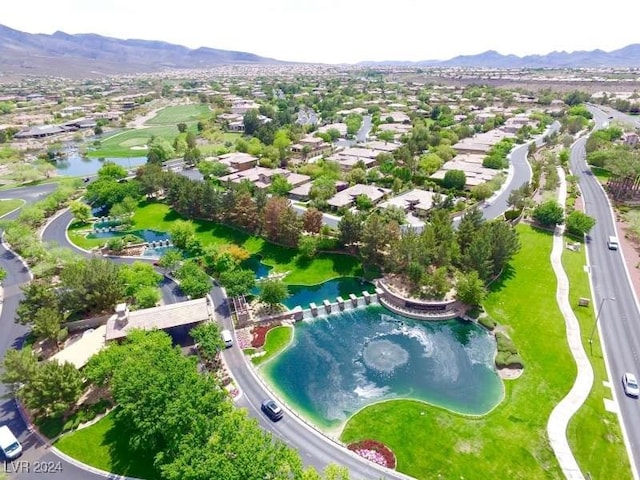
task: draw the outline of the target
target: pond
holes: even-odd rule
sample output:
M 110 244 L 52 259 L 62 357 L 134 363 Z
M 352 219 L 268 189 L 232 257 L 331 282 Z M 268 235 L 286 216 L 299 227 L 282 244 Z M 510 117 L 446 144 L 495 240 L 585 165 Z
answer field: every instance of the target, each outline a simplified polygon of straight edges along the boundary
M 57 175 L 68 176 L 88 176 L 95 175 L 106 161 L 115 163 L 129 169 L 145 164 L 147 160 L 146 156 L 139 157 L 119 158 L 112 157 L 104 158 L 95 158 L 85 157 L 79 154 L 76 150 L 68 149 L 66 159 L 59 159 L 55 164 Z
M 330 429 L 340 425 L 363 406 L 383 400 L 402 398 L 419 400 L 464 414 L 479 415 L 487 413 L 503 399 L 503 385 L 494 368 L 495 340 L 481 326 L 460 320 L 441 322 L 417 322 L 392 313 L 378 306 L 344 312 L 313 320 L 300 322 L 295 325 L 294 342 L 285 351 L 260 368 L 267 381 L 289 405 L 320 428 Z
M 343 278 L 333 279 L 320 284 L 307 286 L 303 285 L 289 285 L 288 288 L 290 296 L 283 302 L 287 308 L 292 309 L 296 306 L 300 306 L 304 309 L 308 308 L 311 302 L 321 305 L 326 298 L 331 302 L 335 302 L 337 297 L 341 296 L 344 300 L 348 300 L 350 293 L 360 297 L 363 291 L 371 293 L 375 292 L 375 286 L 371 283 L 355 277 L 341 277 Z

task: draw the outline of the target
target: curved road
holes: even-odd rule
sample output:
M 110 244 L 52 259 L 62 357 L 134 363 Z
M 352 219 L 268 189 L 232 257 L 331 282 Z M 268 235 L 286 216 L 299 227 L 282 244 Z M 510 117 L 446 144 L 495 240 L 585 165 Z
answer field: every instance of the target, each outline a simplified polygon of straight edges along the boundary
M 597 326 L 600 333 L 600 338 L 604 345 L 612 392 L 620 410 L 621 421 L 635 479 L 640 465 L 640 407 L 637 399 L 626 398 L 620 381 L 624 372 L 630 371 L 640 375 L 640 326 L 638 322 L 640 315 L 634 289 L 628 276 L 621 250 L 613 251 L 608 249 L 606 243 L 608 235 L 617 235 L 612 208 L 605 192 L 591 172 L 585 161 L 585 144 L 588 137 L 583 137 L 575 142 L 571 149 L 570 162 L 572 173 L 578 176 L 586 213 L 598 221 L 587 237 L 588 254 L 593 297 L 600 313 Z M 611 115 L 621 119 L 624 115 L 619 112 L 604 111 L 591 107 L 597 129 L 606 126 Z M 631 118 L 632 123 L 637 121 Z
M 509 155 L 510 162 L 513 168 L 509 184 L 501 190 L 497 197 L 493 198 L 487 203 L 483 209 L 483 215 L 486 220 L 490 220 L 501 216 L 505 211 L 509 209 L 508 201 L 511 191 L 512 191 L 531 181 L 532 175 L 532 171 L 527 158 L 529 146 L 534 141 L 537 147 L 543 146 L 545 137 L 550 134 L 557 132 L 560 126 L 559 122 L 555 122 L 547 128 L 544 134 L 540 135 L 533 140 L 529 141 L 514 148 Z
M 379 468 L 329 440 L 311 428 L 305 425 L 290 412 L 280 422 L 274 423 L 267 419 L 260 410 L 260 404 L 264 398 L 272 395 L 253 373 L 240 349 L 233 347 L 224 353 L 225 360 L 244 395 L 236 402 L 238 406 L 247 408 L 251 416 L 257 418 L 263 428 L 299 451 L 304 463 L 321 470 L 331 463 L 348 466 L 353 479 L 410 478 L 401 474 Z M 62 462 L 62 472 L 58 474 L 48 474 L 51 478 L 76 480 L 102 477 L 83 471 L 72 465 L 64 462 L 51 453 L 47 452 L 35 436 L 27 431 L 16 410 L 15 404 L 12 400 L 2 406 L 7 410 L 9 418 L 0 418 L 3 423 L 7 420 L 12 429 L 17 433 L 25 448 L 24 460 Z M 6 280 L 6 298 L 2 316 L 2 339 L 17 339 L 2 346 L 2 356 L 7 348 L 20 345 L 28 329 L 14 323 L 13 319 L 19 298 L 19 285 L 30 280 L 20 261 L 16 260 L 15 268 L 4 267 L 11 271 Z M 43 230 L 43 240 L 67 247 L 85 256 L 91 255 L 79 249 L 69 242 L 65 231 L 73 216 L 67 211 L 57 217 Z M 218 321 L 227 328 L 232 329 L 232 322 L 225 293 L 222 288 L 215 285 L 211 292 Z M 37 201 L 39 193 L 10 191 L 5 193 L 5 198 L 15 198 L 22 194 Z M 172 297 L 168 299 L 166 289 L 163 289 L 163 298 L 173 302 L 183 299 L 171 292 Z M 117 261 L 131 262 L 136 259 L 113 259 Z M 34 478 L 24 474 L 15 478 Z M 37 478 L 50 478 L 44 475 Z
M 24 454 L 14 466 L 21 466 L 21 471 L 14 471 L 11 464 L 0 463 L 0 471 L 6 471 L 12 478 L 29 480 L 34 478 L 64 480 L 91 480 L 104 478 L 81 469 L 61 459 L 49 451 L 34 433 L 30 432 L 22 420 L 15 402 L 4 385 L 0 383 L 0 424 L 8 424 L 23 445 Z M 16 308 L 22 296 L 20 286 L 30 280 L 29 272 L 13 252 L 6 250 L 5 245 L 0 245 L 1 266 L 7 271 L 7 278 L 3 281 L 4 289 L 4 298 L 0 320 L 0 356 L 4 357 L 8 349 L 21 347 L 28 332 L 28 328 L 14 322 Z M 39 200 L 50 193 L 57 187 L 54 183 L 39 186 L 0 191 L 0 199 L 19 198 L 31 203 Z M 33 469 L 37 462 L 60 466 L 60 472 L 38 473 L 29 472 L 27 467 Z M 18 213 L 14 212 L 4 218 L 16 218 Z

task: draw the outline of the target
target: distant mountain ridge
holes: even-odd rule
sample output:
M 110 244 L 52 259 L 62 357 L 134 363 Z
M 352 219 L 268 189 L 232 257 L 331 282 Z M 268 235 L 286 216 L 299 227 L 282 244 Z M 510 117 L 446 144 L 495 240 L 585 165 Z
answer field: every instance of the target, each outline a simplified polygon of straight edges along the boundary
M 559 52 L 555 51 L 545 55 L 529 55 L 521 57 L 514 55 L 504 55 L 492 49 L 476 55 L 463 55 L 454 57 L 448 60 L 427 60 L 414 62 L 408 61 L 384 61 L 380 62 L 370 61 L 360 62 L 359 65 L 366 66 L 402 66 L 425 67 L 467 67 L 490 68 L 578 68 L 583 67 L 587 68 L 608 67 L 640 67 L 640 44 L 634 44 L 608 52 L 598 49 L 590 51 Z
M 132 39 L 124 40 L 93 34 L 69 34 L 58 31 L 52 34 L 31 34 L 0 25 L 0 73 L 9 73 L 79 77 L 127 73 L 156 71 L 166 68 L 204 68 L 222 64 L 255 63 L 285 63 L 274 59 L 262 57 L 251 53 L 216 49 L 204 47 L 193 49 L 161 41 L 152 41 Z

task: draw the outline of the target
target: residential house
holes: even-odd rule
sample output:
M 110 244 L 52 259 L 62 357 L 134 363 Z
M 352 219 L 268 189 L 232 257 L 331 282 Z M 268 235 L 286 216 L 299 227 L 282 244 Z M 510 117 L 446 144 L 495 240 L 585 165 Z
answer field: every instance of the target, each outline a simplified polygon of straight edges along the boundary
M 262 190 L 269 188 L 275 176 L 278 175 L 285 177 L 288 182 L 295 188 L 305 183 L 310 181 L 311 177 L 304 175 L 291 172 L 281 168 L 274 169 L 257 166 L 243 171 L 239 171 L 220 177 L 219 180 L 223 182 L 238 183 L 245 181 L 249 181 L 257 188 Z
M 622 140 L 626 145 L 633 146 L 637 145 L 640 139 L 639 138 L 638 134 L 635 132 L 624 132 L 621 138 Z
M 433 205 L 433 200 L 435 193 L 430 191 L 426 191 L 421 189 L 414 189 L 382 202 L 379 206 L 383 208 L 394 206 L 403 209 L 407 214 L 414 213 L 419 216 L 423 215 L 431 209 Z
M 376 204 L 392 191 L 390 189 L 368 185 L 357 184 L 337 193 L 327 202 L 331 207 L 336 209 L 353 206 L 356 200 L 360 195 L 364 195 L 370 199 L 372 203 Z
M 225 154 L 218 157 L 218 159 L 221 163 L 230 167 L 235 171 L 245 171 L 257 165 L 258 158 L 252 155 L 246 153 L 240 152 L 233 152 L 231 153 Z
M 307 182 L 297 187 L 292 189 L 289 193 L 289 199 L 296 201 L 308 201 L 310 197 L 310 192 L 314 182 Z M 340 192 L 348 187 L 348 183 L 344 181 L 335 181 L 336 192 Z

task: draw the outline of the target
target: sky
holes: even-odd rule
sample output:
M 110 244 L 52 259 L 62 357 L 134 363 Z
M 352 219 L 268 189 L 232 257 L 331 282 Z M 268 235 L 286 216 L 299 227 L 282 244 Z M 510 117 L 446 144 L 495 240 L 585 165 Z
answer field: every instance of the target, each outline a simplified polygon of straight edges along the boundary
M 613 0 L 609 3 L 590 4 L 576 0 L 537 0 L 524 3 L 511 0 L 457 0 L 451 1 L 405 0 L 192 0 L 184 2 L 164 0 L 31 0 L 26 5 L 16 1 L 1 2 L 0 24 L 31 33 L 52 33 L 58 30 L 68 33 L 94 33 L 111 37 L 167 41 L 192 48 L 205 47 L 243 51 L 281 60 L 320 63 L 353 63 L 369 60 L 397 60 L 412 61 L 442 59 L 494 50 L 504 54 L 544 54 L 554 51 L 592 50 L 598 48 L 609 51 L 640 42 L 640 0 Z

